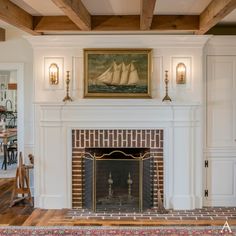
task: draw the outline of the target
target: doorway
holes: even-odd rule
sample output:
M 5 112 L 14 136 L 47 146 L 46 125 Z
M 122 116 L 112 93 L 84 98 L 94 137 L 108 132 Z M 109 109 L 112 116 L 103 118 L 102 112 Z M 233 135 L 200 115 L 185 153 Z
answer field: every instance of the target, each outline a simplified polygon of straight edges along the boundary
M 0 178 L 10 178 L 15 177 L 16 170 L 18 158 L 17 158 L 19 150 L 20 151 L 24 152 L 24 109 L 23 76 L 23 68 L 24 68 L 22 63 L 0 63 L 0 135 L 0 139 L 1 143 L 0 150 Z

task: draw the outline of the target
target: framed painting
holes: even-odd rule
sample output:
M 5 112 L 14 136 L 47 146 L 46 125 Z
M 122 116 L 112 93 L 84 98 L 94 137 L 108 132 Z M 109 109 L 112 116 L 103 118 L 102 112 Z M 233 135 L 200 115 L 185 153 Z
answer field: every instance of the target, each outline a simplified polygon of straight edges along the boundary
M 84 97 L 107 98 L 151 98 L 151 57 L 152 49 L 84 49 Z

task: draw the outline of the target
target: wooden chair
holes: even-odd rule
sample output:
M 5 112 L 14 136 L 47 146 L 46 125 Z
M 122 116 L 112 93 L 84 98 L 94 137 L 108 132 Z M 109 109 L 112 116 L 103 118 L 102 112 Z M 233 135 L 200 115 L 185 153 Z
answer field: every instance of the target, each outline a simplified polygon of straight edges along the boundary
M 14 139 L 14 140 L 10 142 L 7 148 L 8 161 L 8 165 L 14 164 L 17 163 L 17 139 Z
M 29 181 L 29 172 L 28 174 L 29 168 L 23 164 L 22 155 L 21 151 L 20 153 L 19 158 L 19 166 L 17 167 L 16 176 L 15 178 L 13 190 L 11 198 L 10 207 L 11 207 L 16 203 L 21 201 L 25 199 L 29 200 L 30 203 L 33 207 L 33 203 L 30 190 Z M 21 195 L 21 197 L 17 196 L 20 195 Z M 28 196 L 25 196 L 26 195 Z

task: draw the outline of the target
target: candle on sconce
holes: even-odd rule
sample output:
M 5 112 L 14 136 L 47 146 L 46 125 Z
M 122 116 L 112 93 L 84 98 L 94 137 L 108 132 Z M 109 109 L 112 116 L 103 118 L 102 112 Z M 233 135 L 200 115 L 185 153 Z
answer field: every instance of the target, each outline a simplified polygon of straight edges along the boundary
M 50 84 L 53 85 L 58 85 L 59 81 L 59 68 L 57 64 L 56 63 L 52 63 L 49 68 L 49 76 Z

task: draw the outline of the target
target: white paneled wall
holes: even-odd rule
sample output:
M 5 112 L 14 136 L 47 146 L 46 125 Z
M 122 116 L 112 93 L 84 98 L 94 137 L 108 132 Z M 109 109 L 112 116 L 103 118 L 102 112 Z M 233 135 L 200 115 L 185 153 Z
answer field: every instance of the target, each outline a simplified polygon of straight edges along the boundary
M 235 83 L 236 85 L 236 56 L 208 56 L 207 85 L 207 146 L 210 147 L 228 147 L 236 146 L 235 137 L 236 139 L 235 126 L 235 104 L 234 100 L 236 91 Z
M 205 157 L 208 162 L 208 168 L 206 168 L 206 188 L 208 191 L 208 196 L 205 200 L 205 205 L 216 206 L 236 206 L 236 50 L 235 37 L 215 37 L 210 42 L 207 49 L 207 63 L 206 86 L 206 136 Z
M 35 192 L 36 206 L 46 208 L 57 208 L 70 207 L 71 201 L 71 165 L 70 161 L 71 149 L 71 128 L 164 128 L 165 141 L 164 145 L 165 171 L 165 204 L 167 208 L 186 209 L 202 206 L 203 198 L 205 205 L 217 206 L 236 205 L 236 115 L 236 93 L 235 89 L 236 79 L 236 37 L 220 37 L 196 36 L 140 35 L 104 35 L 50 36 L 26 37 L 30 44 L 20 35 L 8 30 L 7 41 L 0 44 L 1 53 L 0 58 L 1 63 L 24 63 L 24 146 L 25 156 L 34 151 L 35 157 Z M 83 99 L 83 78 L 83 48 L 153 48 L 152 65 L 152 99 L 123 100 L 109 99 Z M 47 83 L 45 64 L 56 58 L 62 62 L 62 75 L 61 84 L 56 88 L 50 87 Z M 186 85 L 175 85 L 175 63 L 184 60 L 188 66 L 188 76 Z M 73 104 L 65 104 L 61 103 L 65 93 L 65 73 L 68 69 L 71 73 L 71 93 L 74 100 Z M 164 70 L 169 70 L 169 92 L 173 102 L 164 104 L 160 101 L 164 95 Z M 206 113 L 202 117 L 203 99 L 206 98 Z M 204 158 L 209 161 L 208 168 L 204 169 Z M 209 189 L 209 196 L 204 198 L 204 189 Z M 34 102 L 36 110 L 32 107 Z M 205 153 L 203 156 L 203 145 Z M 206 121 L 205 125 L 202 118 Z
M 77 128 L 87 129 L 91 128 L 112 129 L 120 128 L 135 129 L 164 128 L 164 183 L 165 204 L 166 208 L 185 209 L 191 209 L 202 206 L 203 195 L 202 166 L 203 160 L 202 149 L 201 114 L 203 75 L 202 64 L 203 48 L 209 37 L 205 36 L 172 36 L 150 35 L 80 35 L 76 36 L 44 36 L 27 38 L 34 48 L 34 78 L 36 110 L 35 117 L 35 154 L 37 158 L 35 166 L 35 206 L 43 208 L 60 208 L 71 207 L 71 130 Z M 83 99 L 84 83 L 84 69 L 83 48 L 152 48 L 152 73 L 151 77 L 152 87 L 152 99 Z M 66 92 L 61 83 L 57 87 L 51 88 L 46 84 L 45 75 L 45 63 L 59 57 L 63 63 L 63 78 L 68 69 L 71 73 L 71 92 L 74 102 L 65 104 L 61 102 Z M 175 73 L 174 65 L 185 60 L 187 67 L 187 85 L 176 85 L 174 77 Z M 169 70 L 169 77 L 170 81 L 169 90 L 173 103 L 161 103 L 164 93 L 164 70 Z

